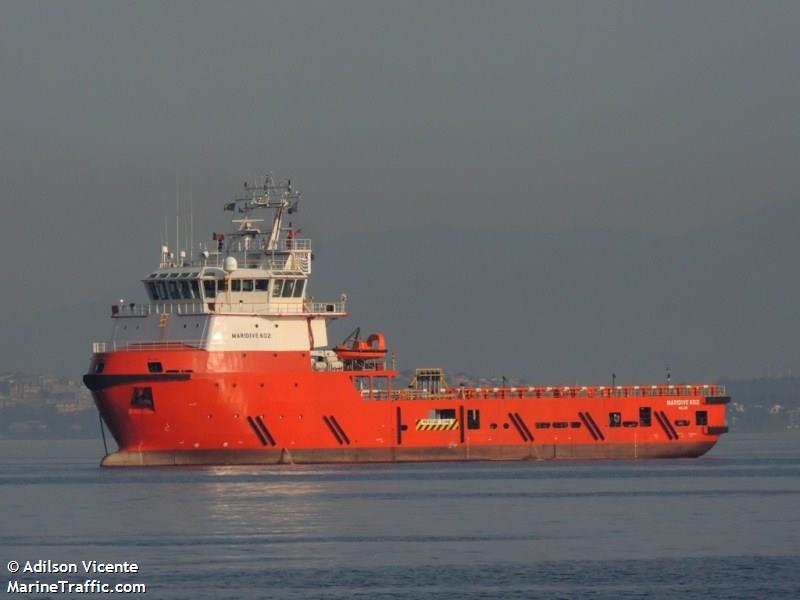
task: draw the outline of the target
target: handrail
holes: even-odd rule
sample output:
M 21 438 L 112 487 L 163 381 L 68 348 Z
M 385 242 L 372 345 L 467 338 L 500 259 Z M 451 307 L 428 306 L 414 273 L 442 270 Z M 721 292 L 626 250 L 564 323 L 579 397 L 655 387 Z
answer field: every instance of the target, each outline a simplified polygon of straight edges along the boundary
M 105 341 L 92 343 L 92 352 L 95 354 L 119 351 L 142 351 L 165 350 L 177 350 L 189 348 L 198 349 L 207 349 L 213 342 L 203 339 L 192 339 L 190 340 L 148 341 L 141 342 L 133 341 Z
M 144 317 L 155 314 L 173 314 L 186 315 L 209 314 L 260 314 L 271 315 L 294 314 L 346 314 L 346 301 L 339 300 L 331 302 L 315 302 L 307 301 L 287 303 L 249 303 L 217 302 L 213 301 L 205 302 L 172 302 L 119 305 L 112 305 L 112 317 L 123 318 Z
M 226 256 L 233 256 L 242 262 L 242 268 L 250 264 L 262 264 L 273 270 L 291 270 L 291 267 L 287 267 L 290 261 L 288 256 L 305 254 L 309 256 L 312 249 L 312 240 L 308 238 L 279 239 L 278 246 L 275 250 L 265 250 L 262 244 L 254 243 L 248 248 L 230 248 L 223 251 L 208 251 L 208 256 L 192 257 L 185 259 L 178 259 L 163 255 L 159 263 L 159 268 L 173 268 L 222 267 Z M 276 260 L 272 258 L 273 252 L 281 253 L 285 255 Z M 305 268 L 300 271 L 306 272 Z
M 554 398 L 578 398 L 582 397 L 603 398 L 642 397 L 662 396 L 694 397 L 727 396 L 725 385 L 715 384 L 685 384 L 681 385 L 621 386 L 547 387 L 466 388 L 468 387 L 451 388 L 437 392 L 430 392 L 418 389 L 410 389 L 392 390 L 391 399 L 423 399 L 427 398 L 446 399 L 475 399 Z

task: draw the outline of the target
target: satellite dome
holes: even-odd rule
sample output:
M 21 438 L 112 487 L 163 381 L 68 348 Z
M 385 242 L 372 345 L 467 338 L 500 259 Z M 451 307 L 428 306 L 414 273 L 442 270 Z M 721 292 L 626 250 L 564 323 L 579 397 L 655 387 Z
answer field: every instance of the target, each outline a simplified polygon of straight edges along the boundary
M 226 272 L 232 272 L 238 268 L 238 264 L 236 258 L 231 256 L 229 256 L 224 259 L 223 267 Z

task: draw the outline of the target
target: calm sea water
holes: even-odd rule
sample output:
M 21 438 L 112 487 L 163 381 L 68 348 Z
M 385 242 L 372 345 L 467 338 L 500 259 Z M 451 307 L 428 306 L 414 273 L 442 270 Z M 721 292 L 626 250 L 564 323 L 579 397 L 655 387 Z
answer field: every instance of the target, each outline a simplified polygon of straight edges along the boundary
M 186 599 L 252 598 L 459 598 L 800 598 L 800 433 L 752 436 L 728 434 L 708 456 L 695 460 L 325 466 L 317 467 L 104 470 L 96 467 L 101 454 L 100 442 L 0 442 L 0 570 L 4 595 L 8 584 L 7 562 L 46 559 L 67 562 L 84 560 L 133 561 L 141 566 L 137 575 L 100 576 L 101 581 L 146 583 L 149 598 Z M 85 580 L 85 576 L 18 575 L 18 581 Z

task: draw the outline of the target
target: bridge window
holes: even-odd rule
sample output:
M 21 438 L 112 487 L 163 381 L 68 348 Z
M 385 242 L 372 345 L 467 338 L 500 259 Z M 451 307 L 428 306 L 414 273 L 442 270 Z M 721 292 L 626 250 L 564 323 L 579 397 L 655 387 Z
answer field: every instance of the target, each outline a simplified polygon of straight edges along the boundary
M 297 298 L 302 297 L 303 293 L 303 290 L 305 282 L 304 280 L 296 280 L 295 282 L 294 297 Z
M 203 285 L 206 298 L 215 298 L 216 294 L 216 282 L 213 280 L 204 280 Z
M 550 424 L 549 422 L 536 422 L 535 424 L 535 428 L 538 429 L 549 429 L 551 425 Z
M 622 425 L 621 412 L 609 412 L 609 427 L 619 427 Z
M 161 362 L 147 362 L 148 370 L 151 373 L 159 373 L 163 372 L 163 367 Z
M 283 281 L 278 279 L 273 281 L 273 289 L 272 296 L 275 297 L 281 297 Z
M 245 279 L 247 280 L 242 280 L 242 291 L 247 292 L 252 292 L 254 289 L 254 282 L 253 280 Z
M 157 288 L 154 282 L 147 282 L 147 287 L 148 293 L 149 295 L 152 300 L 159 300 L 159 296 L 158 293 Z
M 169 294 L 171 299 L 178 300 L 181 298 L 180 291 L 178 287 L 178 283 L 171 280 L 167 282 L 168 286 Z
M 227 280 L 223 279 L 219 279 L 221 280 L 217 280 L 217 289 L 218 293 L 226 292 L 228 288 L 228 284 Z
M 652 412 L 651 407 L 640 407 L 639 412 L 639 425 L 643 427 L 650 427 L 652 419 Z
M 267 291 L 268 289 L 269 280 L 267 279 L 259 279 L 255 281 L 255 287 L 256 291 Z
M 471 409 L 467 411 L 467 428 L 475 430 L 480 429 L 480 411 L 477 409 Z
M 701 426 L 708 426 L 708 415 L 707 411 L 696 411 L 696 425 Z
M 180 286 L 183 298 L 184 299 L 192 299 L 192 294 L 190 286 L 188 280 L 180 280 Z
M 191 281 L 191 287 L 194 298 L 199 299 L 201 296 L 198 281 L 199 280 L 193 279 Z
M 232 281 L 231 279 L 231 291 L 233 292 L 237 292 L 241 291 L 241 280 L 237 279 L 233 279 Z
M 553 425 L 554 428 L 565 429 L 563 428 L 568 428 L 569 424 L 568 422 L 554 422 Z
M 290 279 L 284 281 L 282 292 L 281 296 L 284 298 L 288 298 L 292 297 L 294 286 L 295 281 Z

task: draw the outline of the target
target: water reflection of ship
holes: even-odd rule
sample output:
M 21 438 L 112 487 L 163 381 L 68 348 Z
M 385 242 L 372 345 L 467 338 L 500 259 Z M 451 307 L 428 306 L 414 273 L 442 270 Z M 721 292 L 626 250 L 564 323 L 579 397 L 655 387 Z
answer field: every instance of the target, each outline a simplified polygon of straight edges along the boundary
M 208 519 L 220 525 L 220 531 L 248 538 L 266 533 L 273 539 L 307 531 L 309 526 L 316 522 L 319 509 L 318 496 L 324 488 L 321 483 L 308 480 L 305 477 L 314 477 L 313 471 L 301 477 L 293 476 L 286 477 L 279 473 L 243 472 L 238 468 L 216 467 L 211 472 L 214 480 L 203 482 L 200 497 L 208 501 Z

